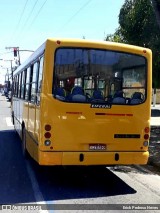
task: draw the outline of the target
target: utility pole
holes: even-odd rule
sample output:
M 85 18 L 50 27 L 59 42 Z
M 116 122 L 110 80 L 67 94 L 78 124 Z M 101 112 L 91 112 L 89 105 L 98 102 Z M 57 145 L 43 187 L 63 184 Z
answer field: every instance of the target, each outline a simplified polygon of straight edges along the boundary
M 14 57 L 18 57 L 18 65 L 21 65 L 20 58 L 20 52 L 24 51 L 25 52 L 35 52 L 32 50 L 20 50 L 19 47 L 5 47 L 5 49 L 13 49 Z
M 21 63 L 20 60 L 19 47 L 5 47 L 5 49 L 13 49 L 14 57 L 17 57 L 18 55 L 18 65 L 22 64 Z
M 13 83 L 13 70 L 12 61 L 14 60 L 3 60 L 5 61 L 9 61 L 11 64 L 11 77 Z
M 5 93 L 7 94 L 10 88 L 8 87 L 10 87 L 9 78 L 9 74 L 8 67 L 7 69 L 6 67 L 7 71 L 5 75 Z

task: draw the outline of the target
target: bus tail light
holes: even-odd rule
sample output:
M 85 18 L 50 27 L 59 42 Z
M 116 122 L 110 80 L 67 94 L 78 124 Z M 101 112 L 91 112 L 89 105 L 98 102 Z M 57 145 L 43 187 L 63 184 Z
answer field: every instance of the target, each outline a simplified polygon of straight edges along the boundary
M 143 142 L 143 146 L 146 147 L 150 146 L 149 145 L 149 140 L 148 142 L 150 135 L 149 136 L 150 130 L 150 128 L 149 127 L 145 127 L 144 130 L 144 140 L 146 141 Z
M 149 145 L 148 141 L 144 141 L 143 144 L 144 147 L 147 147 Z
M 148 140 L 149 138 L 149 134 L 145 134 L 144 137 L 145 140 Z
M 47 124 L 45 126 L 45 130 L 48 131 L 52 130 L 51 129 L 51 125 Z
M 146 141 L 144 143 L 148 140 L 149 140 L 150 127 L 149 129 L 149 127 L 145 127 L 144 132 L 144 138 Z
M 51 139 L 50 141 L 51 136 L 51 132 L 50 134 L 51 129 L 51 125 L 50 124 L 46 124 L 44 127 L 44 128 L 46 132 L 44 134 L 45 139 L 44 144 L 46 146 L 50 146 L 51 144 Z
M 51 133 L 50 132 L 46 132 L 44 135 L 46 139 L 47 137 L 47 139 L 51 138 Z
M 50 146 L 51 145 L 51 141 L 49 140 L 45 140 L 45 143 L 44 141 L 45 146 Z
M 145 133 L 149 133 L 150 132 L 150 128 L 149 127 L 145 127 L 144 131 Z

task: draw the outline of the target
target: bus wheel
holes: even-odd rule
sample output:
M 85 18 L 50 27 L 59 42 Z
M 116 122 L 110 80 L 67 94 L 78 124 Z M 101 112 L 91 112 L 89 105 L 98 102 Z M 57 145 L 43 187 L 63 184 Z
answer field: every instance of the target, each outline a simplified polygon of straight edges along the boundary
M 24 157 L 27 158 L 28 158 L 28 153 L 26 147 L 26 132 L 25 127 L 23 127 L 22 132 L 22 152 Z

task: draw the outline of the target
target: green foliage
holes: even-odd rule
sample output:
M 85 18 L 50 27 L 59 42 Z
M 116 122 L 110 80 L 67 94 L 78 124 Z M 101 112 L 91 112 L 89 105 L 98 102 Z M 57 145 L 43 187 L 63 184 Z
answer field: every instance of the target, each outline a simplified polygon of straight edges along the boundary
M 157 5 L 160 10 L 160 0 L 156 0 Z
M 152 7 L 150 1 L 151 0 L 127 0 L 123 6 L 120 11 L 119 18 L 119 23 L 121 27 L 121 32 L 122 34 L 130 44 L 134 44 L 142 46 L 151 46 L 149 45 L 152 41 L 154 32 L 152 31 L 155 30 L 155 19 Z
M 122 41 L 124 44 L 124 39 L 119 31 L 119 30 L 118 28 L 114 34 L 108 34 L 106 38 L 106 41 L 112 41 L 121 43 Z
M 155 86 L 160 88 L 160 30 L 156 21 L 155 11 L 153 9 L 152 5 L 151 0 L 126 0 L 120 11 L 119 18 L 119 27 L 116 31 L 114 35 L 107 36 L 106 40 L 108 40 L 120 42 L 127 43 L 140 46 L 144 46 L 149 48 L 152 49 L 153 55 L 153 82 Z M 160 0 L 156 0 L 156 4 L 160 6 Z M 117 35 L 119 39 L 117 39 Z

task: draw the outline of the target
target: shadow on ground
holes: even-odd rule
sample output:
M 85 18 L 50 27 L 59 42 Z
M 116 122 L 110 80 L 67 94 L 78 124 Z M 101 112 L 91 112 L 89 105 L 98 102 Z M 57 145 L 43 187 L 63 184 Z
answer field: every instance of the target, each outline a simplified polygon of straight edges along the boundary
M 101 197 L 113 196 L 127 194 L 133 194 L 137 192 L 130 186 L 108 169 L 104 168 L 90 167 L 83 168 L 71 167 L 41 167 L 37 165 L 34 161 L 30 159 L 26 161 L 22 155 L 21 142 L 18 136 L 13 129 L 8 131 L 0 131 L 0 160 L 1 164 L 0 171 L 0 204 L 30 203 L 42 200 L 36 200 L 34 194 L 36 190 L 32 188 L 35 183 L 31 183 L 31 180 L 27 168 L 28 168 L 27 164 L 29 164 L 33 172 L 36 177 L 40 190 L 43 195 L 44 199 L 48 201 L 72 199 L 94 198 Z
M 46 200 L 57 200 L 76 199 L 95 198 L 100 197 L 115 196 L 125 194 L 133 194 L 137 192 L 117 176 L 113 172 L 108 169 L 104 168 L 100 168 L 92 166 L 90 167 L 64 167 L 66 168 L 60 167 L 42 167 L 40 168 L 34 165 L 34 169 L 38 183 L 45 199 Z

